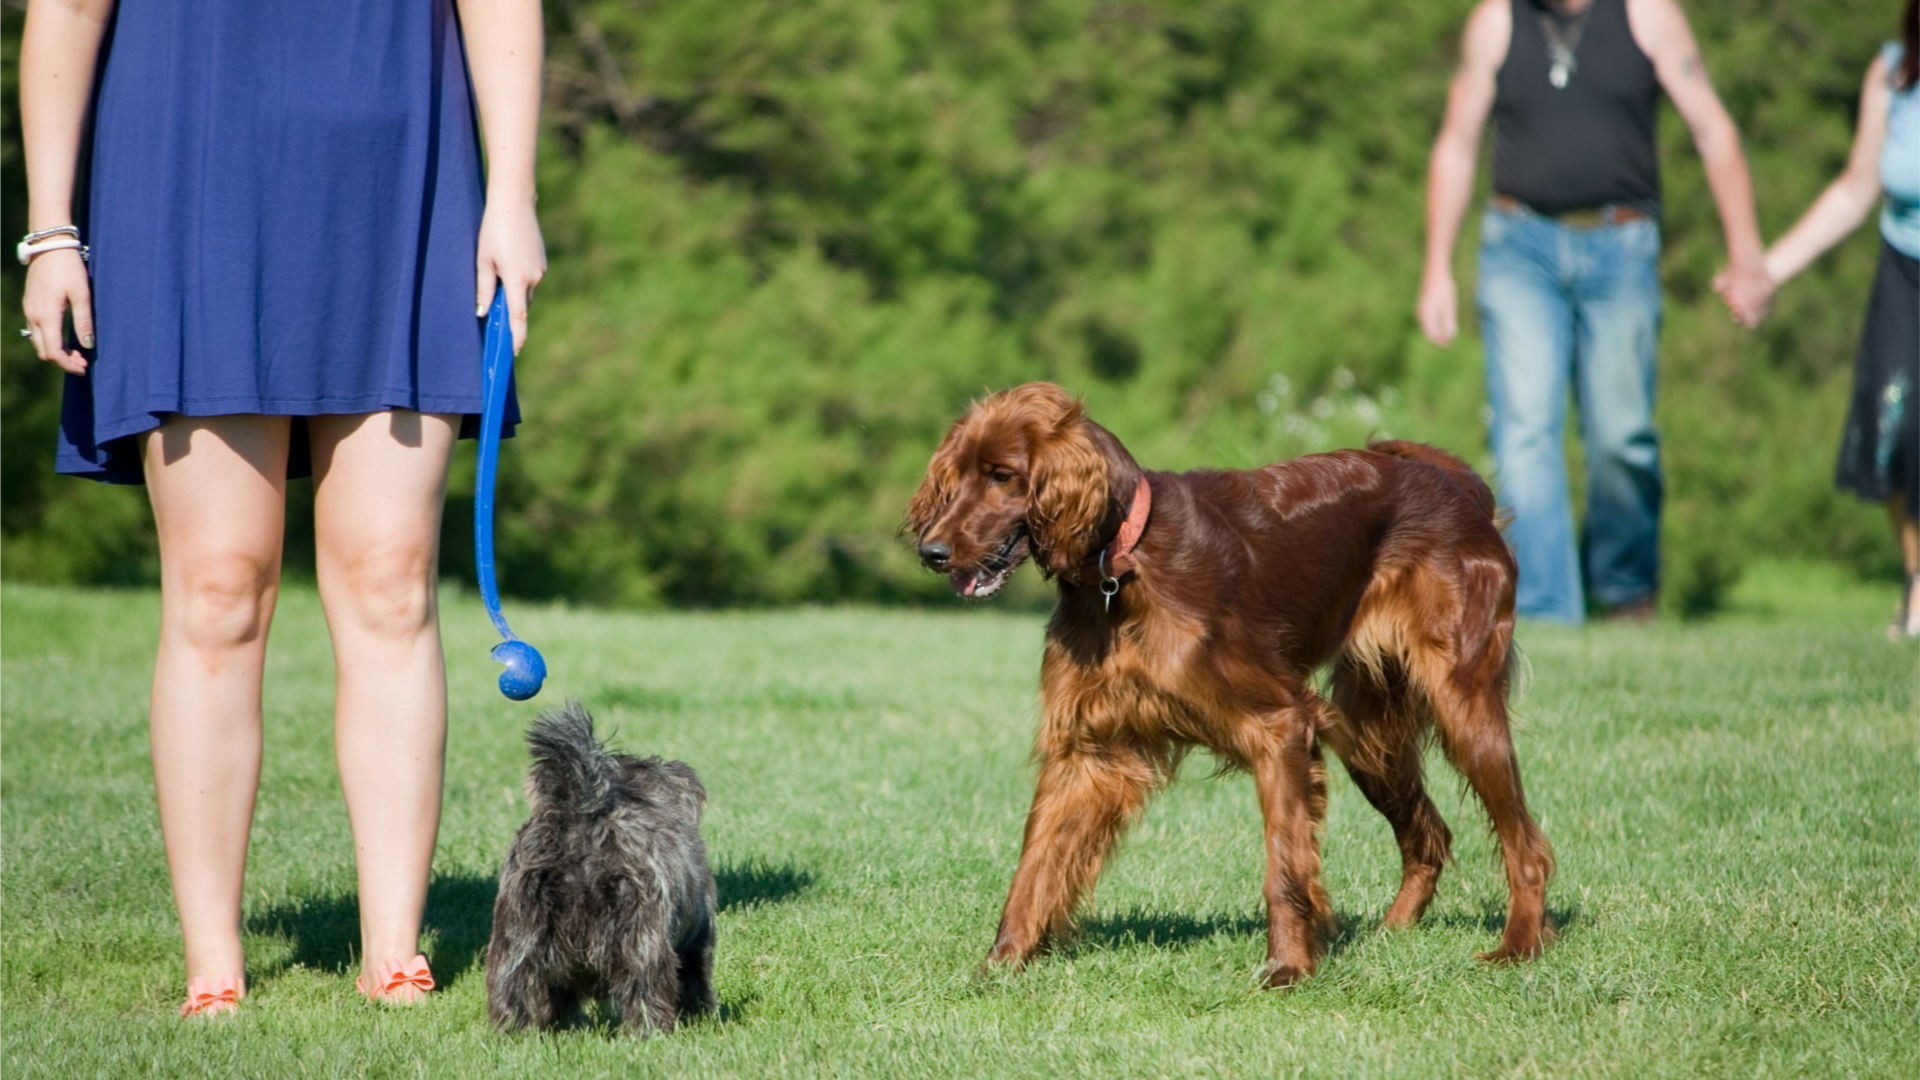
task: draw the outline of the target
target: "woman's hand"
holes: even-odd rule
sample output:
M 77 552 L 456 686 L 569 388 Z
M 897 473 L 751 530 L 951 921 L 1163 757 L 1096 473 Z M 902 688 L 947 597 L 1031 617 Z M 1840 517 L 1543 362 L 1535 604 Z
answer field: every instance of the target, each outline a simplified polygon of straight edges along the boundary
M 546 272 L 547 262 L 543 239 L 531 200 L 489 200 L 480 225 L 477 254 L 477 316 L 484 317 L 492 301 L 497 282 L 505 291 L 515 354 L 524 346 L 528 333 L 528 312 L 533 293 Z
M 68 350 L 64 330 L 67 314 L 71 312 L 75 335 L 83 348 L 91 349 L 95 343 L 89 280 L 85 263 L 77 250 L 54 250 L 34 257 L 28 267 L 22 300 L 22 308 L 32 334 L 32 343 L 39 357 L 74 375 L 86 375 L 89 361 L 77 350 Z
M 39 0 L 29 4 L 17 51 L 21 145 L 25 160 L 27 208 L 24 224 L 30 232 L 57 230 L 74 224 L 75 176 L 101 42 L 113 10 L 112 0 Z M 66 348 L 64 325 L 69 313 L 81 347 L 89 349 L 95 344 L 90 284 L 85 262 L 76 249 L 57 249 L 32 257 L 26 273 L 21 303 L 37 356 L 71 374 L 85 375 L 89 362 L 80 352 Z
M 1721 269 L 1712 280 L 1712 287 L 1727 306 L 1730 314 L 1736 322 L 1746 329 L 1755 329 L 1764 320 L 1778 285 L 1762 263 L 1738 268 Z
M 529 300 L 547 268 L 544 244 L 535 213 L 535 165 L 544 40 L 541 6 L 538 0 L 456 0 L 487 163 L 486 200 L 477 250 L 478 310 L 483 316 L 491 302 L 496 281 L 505 289 L 516 354 L 527 338 Z

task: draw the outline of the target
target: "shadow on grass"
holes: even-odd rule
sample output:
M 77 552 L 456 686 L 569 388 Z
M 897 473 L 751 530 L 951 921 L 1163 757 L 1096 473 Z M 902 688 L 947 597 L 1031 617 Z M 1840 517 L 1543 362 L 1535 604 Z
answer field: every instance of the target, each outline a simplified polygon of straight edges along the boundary
M 266 979 L 294 966 L 341 974 L 357 974 L 359 946 L 358 905 L 353 893 L 291 899 L 248 917 L 246 932 L 284 939 L 290 946 L 288 956 L 255 976 Z M 474 875 L 438 876 L 429 883 L 424 924 L 425 936 L 431 939 L 430 960 L 441 987 L 451 986 L 466 974 L 486 948 L 497 884 L 493 878 Z
M 1440 915 L 1428 914 L 1418 926 L 1463 930 L 1477 930 L 1497 937 L 1505 929 L 1506 909 L 1503 903 L 1490 903 L 1482 907 L 1478 915 L 1459 913 Z M 1548 904 L 1547 919 L 1557 933 L 1564 934 L 1584 917 L 1581 909 L 1574 905 L 1557 906 Z
M 1094 917 L 1082 921 L 1079 938 L 1068 951 L 1078 951 L 1090 948 L 1116 949 L 1139 945 L 1182 949 L 1217 936 L 1244 937 L 1264 936 L 1267 925 L 1264 916 L 1219 914 L 1198 918 L 1184 915 L 1136 910 L 1120 914 Z M 1506 916 L 1505 904 L 1485 906 L 1479 914 L 1427 915 L 1418 926 L 1463 930 L 1477 930 L 1497 938 L 1504 928 Z M 1337 931 L 1327 942 L 1327 957 L 1337 956 L 1363 937 L 1383 931 L 1380 914 L 1364 916 L 1351 912 L 1336 910 Z M 1582 918 L 1577 906 L 1548 906 L 1548 919 L 1561 935 Z
M 774 865 L 759 859 L 749 859 L 739 863 L 722 865 L 715 872 L 718 897 L 718 907 L 721 912 L 790 900 L 814 884 L 814 876 L 810 871 L 788 864 Z
M 556 1020 L 551 1030 L 555 1033 L 612 1040 L 629 1035 L 622 1025 L 619 1013 L 607 999 L 593 999 L 582 1002 L 569 1014 Z M 751 991 L 734 1000 L 721 1000 L 713 1011 L 697 1016 L 681 1016 L 679 1031 L 717 1028 L 737 1022 L 759 998 Z
M 1198 918 L 1186 915 L 1136 910 L 1120 914 L 1098 916 L 1082 920 L 1077 948 L 1093 946 L 1114 948 L 1138 945 L 1181 948 L 1218 936 L 1249 936 L 1265 933 L 1266 919 L 1251 914 L 1237 915 L 1218 914 Z
M 249 916 L 246 932 L 285 939 L 291 947 L 286 958 L 254 974 L 257 979 L 269 978 L 295 966 L 345 975 L 357 973 L 359 936 L 357 899 L 352 893 L 291 900 Z M 497 894 L 496 879 L 475 875 L 436 876 L 429 884 L 425 916 L 425 936 L 431 940 L 430 959 L 440 986 L 448 988 L 471 971 L 477 971 L 491 933 L 491 917 Z M 814 884 L 813 873 L 792 865 L 752 860 L 719 868 L 715 873 L 719 911 L 786 902 Z
M 1071 948 L 1076 951 L 1092 947 L 1118 949 L 1142 944 L 1150 947 L 1185 948 L 1217 936 L 1238 937 L 1264 937 L 1267 927 L 1265 916 L 1217 914 L 1202 918 L 1173 914 L 1135 910 L 1124 914 L 1088 919 L 1081 924 L 1081 937 Z M 1334 956 L 1348 948 L 1361 932 L 1377 924 L 1361 919 L 1358 915 L 1336 911 L 1337 931 L 1327 942 L 1326 956 Z

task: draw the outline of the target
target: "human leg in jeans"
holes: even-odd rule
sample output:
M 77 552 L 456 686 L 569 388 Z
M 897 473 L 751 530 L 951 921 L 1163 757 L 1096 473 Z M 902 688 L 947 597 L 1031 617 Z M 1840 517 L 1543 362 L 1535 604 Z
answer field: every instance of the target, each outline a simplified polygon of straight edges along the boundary
M 1538 219 L 1490 210 L 1483 226 L 1477 299 L 1486 354 L 1488 394 L 1492 412 L 1492 444 L 1497 468 L 1496 485 L 1501 505 L 1514 515 L 1505 533 L 1520 568 L 1515 608 L 1519 616 L 1568 623 L 1582 622 L 1584 607 L 1567 476 L 1564 441 L 1573 341 L 1571 308 L 1564 287 L 1564 228 Z
M 1587 510 L 1584 534 L 1585 582 L 1594 602 L 1604 609 L 1620 609 L 1653 602 L 1659 586 L 1658 538 L 1663 482 L 1654 416 L 1657 342 L 1661 318 L 1661 296 L 1657 270 L 1659 235 L 1654 221 L 1642 220 L 1583 232 L 1582 272 L 1575 287 L 1576 364 L 1575 391 L 1588 468 Z

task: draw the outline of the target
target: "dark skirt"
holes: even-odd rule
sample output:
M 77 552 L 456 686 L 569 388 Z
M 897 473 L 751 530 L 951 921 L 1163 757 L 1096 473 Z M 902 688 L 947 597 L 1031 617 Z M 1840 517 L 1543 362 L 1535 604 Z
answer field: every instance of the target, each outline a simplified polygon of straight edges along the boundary
M 1920 507 L 1920 261 L 1896 250 L 1884 240 L 1856 363 L 1855 382 L 1836 472 L 1837 487 L 1878 503 L 1903 492 L 1909 513 Z

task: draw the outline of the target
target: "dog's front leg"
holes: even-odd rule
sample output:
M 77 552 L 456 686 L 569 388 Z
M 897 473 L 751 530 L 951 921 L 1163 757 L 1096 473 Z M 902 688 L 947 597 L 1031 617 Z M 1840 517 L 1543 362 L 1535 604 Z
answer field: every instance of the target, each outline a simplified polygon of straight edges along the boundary
M 1317 964 L 1321 931 L 1332 922 L 1332 912 L 1319 883 L 1320 860 L 1315 832 L 1319 805 L 1324 806 L 1324 788 L 1317 783 L 1316 770 L 1321 767 L 1314 749 L 1314 727 L 1308 712 L 1287 708 L 1259 722 L 1267 738 L 1250 758 L 1263 818 L 1266 854 L 1264 891 L 1268 912 L 1268 954 L 1259 979 L 1268 988 L 1285 987 L 1312 975 Z
M 1077 901 L 1098 876 L 1105 856 L 1146 801 L 1158 778 L 1150 762 L 1136 753 L 1118 748 L 1098 754 L 1067 752 L 1045 758 L 1041 765 L 1034 801 L 1027 820 L 1023 848 L 996 937 L 985 964 L 1021 966 L 1069 927 Z

